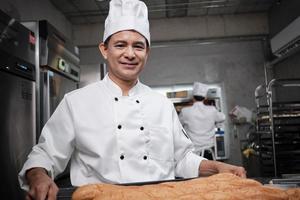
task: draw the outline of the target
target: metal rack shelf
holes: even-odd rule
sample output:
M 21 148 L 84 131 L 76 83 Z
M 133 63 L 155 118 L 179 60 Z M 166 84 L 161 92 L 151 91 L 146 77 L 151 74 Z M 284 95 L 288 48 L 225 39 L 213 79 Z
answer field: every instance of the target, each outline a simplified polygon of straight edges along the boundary
M 276 177 L 280 176 L 281 174 L 300 173 L 300 101 L 274 101 L 275 96 L 279 92 L 275 89 L 280 87 L 284 91 L 288 90 L 291 87 L 296 87 L 300 89 L 300 79 L 273 79 L 265 86 L 261 85 L 256 88 L 255 93 L 255 99 L 257 110 L 256 129 L 256 133 L 258 136 L 258 141 L 261 170 L 261 174 L 264 176 L 272 175 Z

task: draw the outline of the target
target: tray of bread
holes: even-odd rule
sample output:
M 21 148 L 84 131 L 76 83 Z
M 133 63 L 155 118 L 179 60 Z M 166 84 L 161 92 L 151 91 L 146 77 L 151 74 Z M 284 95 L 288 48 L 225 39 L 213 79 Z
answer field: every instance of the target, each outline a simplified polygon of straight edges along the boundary
M 123 185 L 105 184 L 101 183 L 97 184 L 89 184 L 74 188 L 65 188 L 58 193 L 58 200 L 126 200 L 197 200 L 201 199 L 210 200 L 220 199 L 224 200 L 228 199 L 233 200 L 257 199 L 272 200 L 300 200 L 300 187 L 285 188 L 275 187 L 271 184 L 265 185 L 253 179 L 245 178 L 241 178 L 232 174 L 225 173 L 218 174 L 203 178 L 199 178 L 184 180 L 175 180 L 145 183 L 141 185 L 139 184 L 129 184 Z

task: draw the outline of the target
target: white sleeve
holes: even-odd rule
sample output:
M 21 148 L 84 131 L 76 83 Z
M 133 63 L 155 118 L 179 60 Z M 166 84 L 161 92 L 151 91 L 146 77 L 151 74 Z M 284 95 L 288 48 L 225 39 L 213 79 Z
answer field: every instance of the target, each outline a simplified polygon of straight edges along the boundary
M 47 170 L 49 176 L 53 179 L 59 174 L 63 172 L 70 158 L 74 148 L 74 128 L 71 111 L 69 107 L 65 96 L 53 114 L 45 125 L 40 136 L 38 144 L 34 146 L 31 152 L 28 156 L 28 158 L 19 174 L 19 182 L 22 189 L 27 190 L 29 189 L 27 182 L 25 178 L 25 174 L 28 169 L 35 167 L 41 167 Z
M 185 122 L 184 123 L 184 118 L 183 109 L 182 109 L 178 116 L 181 124 L 184 126 Z
M 199 167 L 202 160 L 206 160 L 206 159 L 197 155 L 193 153 L 194 148 L 192 143 L 179 121 L 178 116 L 175 110 L 174 108 L 173 113 L 173 123 L 174 141 L 175 163 L 176 161 L 175 172 L 175 176 L 187 178 L 199 177 Z
M 216 109 L 215 121 L 216 123 L 220 123 L 225 121 L 226 117 L 224 113 L 220 112 Z

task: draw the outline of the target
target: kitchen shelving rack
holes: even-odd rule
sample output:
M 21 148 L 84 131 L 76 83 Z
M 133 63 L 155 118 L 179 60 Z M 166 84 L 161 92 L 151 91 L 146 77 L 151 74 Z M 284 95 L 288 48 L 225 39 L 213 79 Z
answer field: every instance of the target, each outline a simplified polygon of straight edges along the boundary
M 258 147 L 261 175 L 264 176 L 273 176 L 278 177 L 284 174 L 300 174 L 300 92 L 300 79 L 273 79 L 266 85 L 261 85 L 256 88 L 255 93 L 255 100 L 257 108 L 256 129 Z

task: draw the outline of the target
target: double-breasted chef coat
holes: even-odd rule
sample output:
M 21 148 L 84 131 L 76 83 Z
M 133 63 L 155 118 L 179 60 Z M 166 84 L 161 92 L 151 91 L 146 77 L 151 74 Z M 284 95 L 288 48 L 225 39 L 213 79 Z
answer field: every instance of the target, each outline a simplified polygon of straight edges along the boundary
M 226 116 L 221 112 L 220 112 L 213 106 L 204 105 L 203 101 L 196 101 L 192 106 L 188 107 L 182 109 L 179 117 L 182 124 L 184 128 L 194 144 L 196 154 L 199 154 L 203 148 L 214 147 L 214 137 L 215 133 L 216 123 L 224 122 Z
M 71 159 L 70 176 L 72 185 L 79 186 L 84 184 L 101 182 L 112 183 L 124 183 L 172 179 L 176 176 L 185 177 L 197 177 L 200 163 L 204 158 L 200 157 L 193 153 L 193 145 L 180 124 L 177 114 L 172 103 L 165 97 L 139 82 L 129 91 L 129 96 L 123 96 L 120 88 L 106 75 L 104 80 L 66 94 L 54 113 L 43 128 L 39 142 L 33 149 L 19 175 L 20 184 L 25 189 L 29 189 L 24 177 L 26 170 L 35 167 L 42 167 L 46 169 L 49 175 L 53 178 L 64 170 L 70 158 Z

